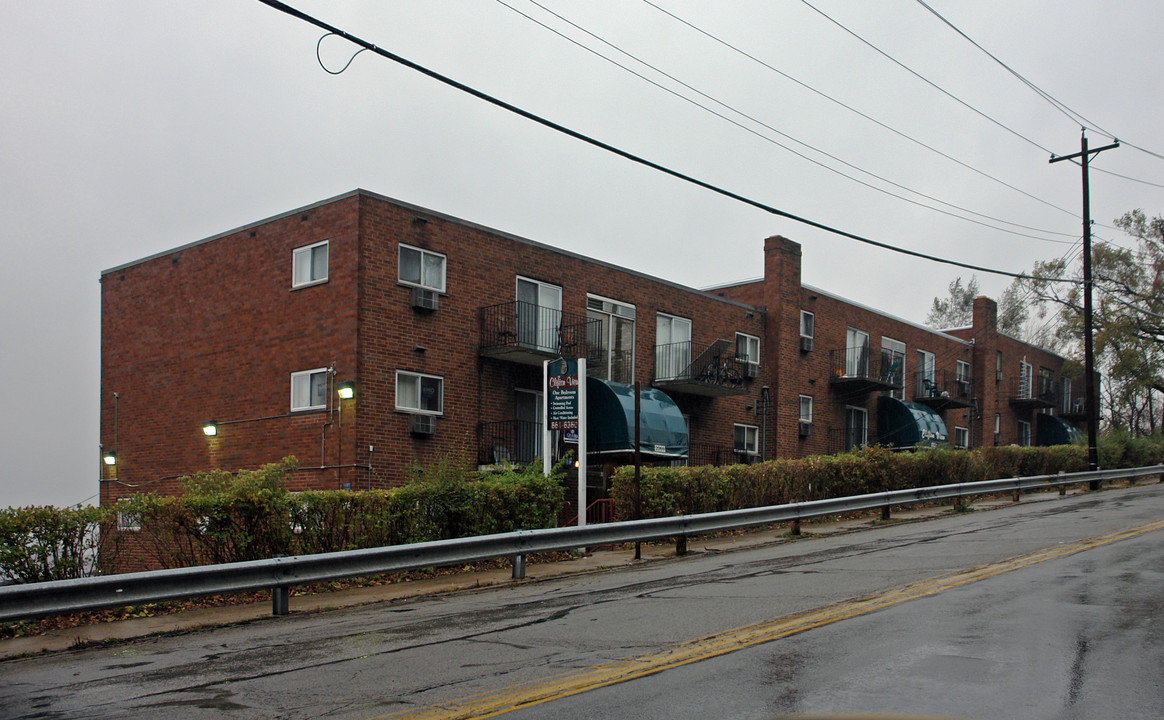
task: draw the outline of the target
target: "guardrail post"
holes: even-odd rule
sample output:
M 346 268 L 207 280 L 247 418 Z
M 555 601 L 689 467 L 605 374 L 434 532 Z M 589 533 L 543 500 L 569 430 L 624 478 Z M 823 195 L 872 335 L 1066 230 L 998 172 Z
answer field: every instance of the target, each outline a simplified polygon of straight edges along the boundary
M 681 535 L 676 538 L 676 556 L 682 556 L 687 554 L 687 535 Z
M 1016 488 L 1013 492 L 1013 502 L 1018 503 L 1016 502 L 1020 502 L 1020 490 Z
M 526 568 L 525 555 L 521 554 L 517 554 L 512 557 L 512 580 L 521 580 L 526 578 Z
M 964 497 L 959 495 L 954 498 L 953 502 L 952 511 L 956 513 L 964 512 L 965 508 L 965 501 Z
M 277 586 L 272 589 L 272 614 L 276 616 L 289 615 L 289 586 Z
M 790 529 L 790 535 L 795 536 L 801 536 L 801 523 L 799 518 L 795 518 L 792 522 Z
M 881 509 L 881 514 L 880 518 L 882 522 L 887 522 L 891 519 L 890 514 L 890 505 L 884 505 Z
M 1058 487 L 1059 487 L 1059 496 L 1066 496 L 1067 487 L 1065 483 L 1060 483 Z M 1066 474 L 1065 471 L 1060 470 L 1058 474 L 1061 476 Z

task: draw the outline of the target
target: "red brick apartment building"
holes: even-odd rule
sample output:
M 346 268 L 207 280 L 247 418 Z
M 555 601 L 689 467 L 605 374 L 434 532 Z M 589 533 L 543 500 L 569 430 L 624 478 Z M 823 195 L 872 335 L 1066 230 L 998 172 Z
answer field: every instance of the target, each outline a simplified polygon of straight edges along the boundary
M 601 490 L 610 465 L 630 459 L 634 381 L 640 383 L 644 411 L 643 456 L 652 462 L 714 464 L 837 452 L 869 441 L 909 448 L 920 442 L 948 442 L 963 446 L 1050 443 L 1069 437 L 1082 412 L 1059 357 L 996 332 L 994 302 L 977 298 L 971 327 L 942 332 L 904 321 L 800 283 L 800 245 L 778 236 L 766 240 L 762 279 L 703 292 L 361 190 L 346 194 L 102 272 L 101 442 L 106 456 L 100 493 L 103 504 L 137 491 L 179 492 L 178 478 L 201 470 L 250 468 L 294 454 L 300 462 L 291 489 L 359 489 L 400 484 L 413 464 L 430 465 L 452 452 L 484 464 L 529 461 L 541 452 L 542 362 L 562 356 L 588 359 L 590 484 Z M 569 446 L 555 437 L 556 453 Z

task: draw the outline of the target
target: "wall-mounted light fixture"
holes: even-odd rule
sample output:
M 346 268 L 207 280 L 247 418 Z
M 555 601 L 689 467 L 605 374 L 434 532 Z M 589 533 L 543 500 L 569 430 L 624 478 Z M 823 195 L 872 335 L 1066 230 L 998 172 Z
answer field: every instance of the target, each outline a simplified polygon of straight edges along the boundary
M 116 465 L 116 452 L 110 451 L 104 454 L 103 458 L 105 465 L 110 466 Z
M 203 431 L 206 436 L 216 436 L 217 432 L 218 422 L 215 420 L 210 420 L 203 423 Z
M 337 393 L 340 399 L 352 399 L 354 396 L 354 381 L 343 381 L 337 384 Z

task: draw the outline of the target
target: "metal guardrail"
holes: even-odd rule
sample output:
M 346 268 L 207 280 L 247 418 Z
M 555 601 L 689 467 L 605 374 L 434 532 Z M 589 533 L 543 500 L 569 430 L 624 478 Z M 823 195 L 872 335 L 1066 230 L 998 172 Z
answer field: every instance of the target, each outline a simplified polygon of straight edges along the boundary
M 517 532 L 377 548 L 214 565 L 152 571 L 0 587 L 0 622 L 207 595 L 272 589 L 274 614 L 287 613 L 288 587 L 298 585 L 506 557 L 513 557 L 515 578 L 523 575 L 526 554 L 676 537 L 683 547 L 688 536 L 922 502 L 1164 474 L 1164 464 L 1150 467 L 1002 479 L 901 490 L 732 511 Z

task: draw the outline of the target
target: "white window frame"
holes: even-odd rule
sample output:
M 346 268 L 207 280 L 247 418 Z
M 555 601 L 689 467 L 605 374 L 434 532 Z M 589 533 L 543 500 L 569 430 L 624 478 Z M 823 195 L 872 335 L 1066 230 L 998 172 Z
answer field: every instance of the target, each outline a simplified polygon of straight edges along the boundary
M 442 294 L 446 292 L 447 270 L 447 256 L 443 254 L 401 243 L 398 247 L 398 283 L 408 286 L 434 290 Z M 404 264 L 402 260 L 403 253 L 407 250 L 420 254 L 420 280 L 416 281 L 402 277 Z M 435 257 L 441 259 L 439 284 L 429 284 L 424 282 L 425 257 Z
M 868 444 L 868 410 L 863 407 L 846 405 L 845 410 L 845 443 L 847 446 L 850 438 L 849 430 L 850 431 L 849 421 L 850 411 L 863 418 L 860 426 L 861 434 L 860 442 L 854 443 L 851 446 L 843 448 L 845 452 L 857 447 L 860 447 Z
M 546 352 L 558 352 L 560 348 L 560 333 L 562 317 L 563 292 L 561 287 L 553 284 L 518 275 L 515 280 L 515 298 L 517 313 L 518 342 L 525 346 L 531 346 Z M 532 287 L 537 297 L 536 302 L 520 301 L 520 294 L 523 283 Z
M 917 349 L 917 379 L 915 389 L 915 397 L 929 397 L 932 391 L 937 388 L 936 383 L 936 355 L 932 352 L 920 349 Z M 928 380 L 930 384 L 930 392 L 928 392 L 924 384 Z
M 1070 377 L 1064 377 L 1061 378 L 1061 388 L 1060 388 L 1062 400 L 1060 404 L 1061 408 L 1061 412 L 1071 412 L 1072 394 L 1072 381 Z
M 142 530 L 141 521 L 141 514 L 123 511 L 118 511 L 117 516 L 117 530 L 124 532 L 139 532 Z
M 994 442 L 997 446 L 1001 439 L 1001 414 L 997 412 L 994 416 L 994 426 L 993 430 L 994 438 Z
M 815 338 L 815 315 L 813 312 L 801 309 L 800 312 L 800 337 Z M 806 333 L 806 325 L 808 326 Z M 806 324 L 806 318 L 808 321 Z
M 329 241 L 325 240 L 313 244 L 294 249 L 292 261 L 292 288 L 294 289 L 326 283 L 329 275 L 330 255 Z M 321 276 L 315 276 L 315 249 L 324 248 L 324 254 L 323 271 Z M 301 278 L 306 272 L 306 277 Z
M 736 453 L 741 453 L 750 456 L 758 456 L 759 452 L 759 429 L 757 426 L 738 423 L 733 424 L 733 448 Z M 744 441 L 742 449 L 736 441 L 737 432 L 742 428 Z
M 1034 392 L 1034 384 L 1035 378 L 1032 365 L 1024 360 L 1020 362 L 1019 376 L 1018 397 L 1021 399 L 1031 399 L 1035 397 Z
M 882 356 L 887 352 L 900 353 L 900 357 L 901 365 L 898 371 L 901 382 L 901 387 L 892 389 L 888 391 L 888 395 L 899 400 L 904 400 L 905 379 L 907 370 L 907 346 L 905 342 L 892 338 L 882 336 L 881 340 Z M 888 377 L 888 368 L 882 367 L 880 371 L 883 377 Z
M 1029 447 L 1031 444 L 1031 425 L 1028 421 L 1017 420 L 1018 436 L 1017 445 L 1024 447 Z
M 290 392 L 290 406 L 291 412 L 302 412 L 327 409 L 329 396 L 328 391 L 328 368 L 325 367 L 291 373 Z M 322 375 L 324 384 L 324 401 L 320 404 L 312 404 L 312 377 L 318 374 Z M 302 389 L 304 381 L 307 383 L 306 391 L 307 405 L 297 405 L 297 390 Z
M 442 376 L 421 373 L 403 370 L 397 370 L 395 379 L 394 398 L 395 409 L 402 412 L 438 416 L 443 415 L 444 380 Z M 438 408 L 434 410 L 421 407 L 421 400 L 424 380 L 434 380 L 438 382 L 438 396 L 437 400 Z M 402 405 L 400 388 L 402 377 L 410 381 L 415 379 L 416 383 L 417 406 Z
M 960 449 L 969 449 L 969 429 L 965 427 L 955 426 L 954 431 L 954 447 Z
M 592 313 L 601 316 L 604 337 L 598 338 L 606 357 L 599 358 L 592 368 L 588 362 L 587 375 L 610 381 L 633 383 L 635 375 L 637 332 L 637 308 L 633 304 L 593 294 L 587 294 L 587 318 Z M 615 326 L 614 317 L 624 321 L 629 321 L 631 325 L 631 332 L 629 354 L 625 377 L 615 378 L 614 348 Z M 605 373 L 599 372 L 605 368 Z
M 853 327 L 848 327 L 846 333 L 846 341 L 844 371 L 844 377 L 868 377 L 871 359 L 868 355 L 872 353 L 869 333 Z
M 804 423 L 813 423 L 813 396 L 809 395 L 799 395 L 799 422 Z M 805 411 L 807 405 L 807 415 Z
M 746 333 L 736 332 L 735 337 L 735 349 L 738 360 L 740 357 L 740 345 L 741 339 L 745 341 L 746 350 L 745 355 L 749 364 L 758 367 L 760 363 L 760 338 Z M 754 344 L 754 354 L 750 350 Z
M 656 376 L 660 379 L 669 379 L 681 377 L 690 367 L 693 344 L 693 324 L 692 319 L 661 312 L 656 312 L 656 337 L 655 341 L 656 367 Z M 684 328 L 686 332 L 686 340 L 674 340 L 677 334 L 682 336 Z M 666 328 L 667 342 L 663 342 L 664 327 Z M 687 347 L 675 347 L 683 344 Z

